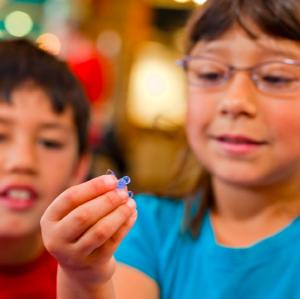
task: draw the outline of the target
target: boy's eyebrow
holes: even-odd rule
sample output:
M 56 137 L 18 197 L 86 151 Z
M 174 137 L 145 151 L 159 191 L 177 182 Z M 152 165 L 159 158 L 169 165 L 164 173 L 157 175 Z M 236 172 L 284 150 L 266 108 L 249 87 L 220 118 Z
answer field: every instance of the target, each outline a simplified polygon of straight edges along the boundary
M 40 127 L 42 128 L 40 129 L 49 129 L 62 130 L 68 132 L 70 132 L 71 128 L 69 126 L 62 124 L 58 123 L 54 123 L 51 122 L 47 123 L 42 123 Z
M 9 124 L 13 122 L 8 118 L 1 116 L 0 117 L 0 123 L 7 124 Z
M 41 123 L 40 128 L 42 129 L 49 130 L 47 129 L 55 130 L 59 130 L 64 131 L 68 133 L 71 131 L 71 127 L 68 126 L 63 124 L 51 122 L 43 122 L 45 123 Z M 13 120 L 9 119 L 11 118 L 5 117 L 0 115 L 0 123 L 2 124 L 9 125 L 13 123 Z

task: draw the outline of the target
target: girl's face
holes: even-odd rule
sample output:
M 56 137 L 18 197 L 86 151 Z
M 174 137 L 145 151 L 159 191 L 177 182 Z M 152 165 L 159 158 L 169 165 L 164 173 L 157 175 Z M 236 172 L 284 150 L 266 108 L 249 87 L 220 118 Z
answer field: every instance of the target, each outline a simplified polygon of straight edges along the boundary
M 188 90 L 187 132 L 190 145 L 199 161 L 209 170 L 213 178 L 227 183 L 253 187 L 264 186 L 292 178 L 300 179 L 300 87 L 287 96 L 275 93 L 260 91 L 252 80 L 250 74 L 245 71 L 237 71 L 226 84 L 217 89 L 202 88 L 189 83 Z M 222 62 L 240 68 L 246 68 L 269 61 L 281 61 L 285 59 L 291 59 L 300 61 L 300 44 L 292 41 L 281 39 L 274 39 L 258 32 L 258 40 L 251 39 L 240 27 L 234 27 L 219 39 L 207 42 L 200 41 L 191 51 L 190 56 L 200 56 Z M 287 75 L 283 69 L 277 67 L 272 71 L 275 78 L 267 78 L 275 81 L 277 75 Z

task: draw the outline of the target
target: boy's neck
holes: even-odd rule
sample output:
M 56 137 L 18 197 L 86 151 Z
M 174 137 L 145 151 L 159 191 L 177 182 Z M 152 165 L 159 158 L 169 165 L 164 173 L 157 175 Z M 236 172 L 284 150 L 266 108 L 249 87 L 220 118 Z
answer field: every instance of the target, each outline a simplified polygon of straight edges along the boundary
M 35 235 L 31 236 L 27 236 L 23 238 L 0 238 L 0 267 L 10 267 L 17 266 L 28 263 L 34 260 L 41 255 L 44 249 L 40 235 Z

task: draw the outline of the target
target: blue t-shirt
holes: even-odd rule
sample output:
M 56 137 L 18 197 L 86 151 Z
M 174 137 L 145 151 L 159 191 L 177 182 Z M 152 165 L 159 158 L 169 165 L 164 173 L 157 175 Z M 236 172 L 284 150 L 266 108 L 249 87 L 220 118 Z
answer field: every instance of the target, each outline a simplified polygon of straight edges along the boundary
M 141 195 L 137 197 L 138 220 L 133 228 L 123 241 L 115 256 L 118 261 L 135 268 L 152 278 L 160 288 L 160 298 L 165 299 L 257 299 L 289 299 L 300 298 L 300 218 L 295 219 L 291 224 L 276 234 L 257 243 L 252 246 L 244 248 L 232 248 L 221 246 L 216 242 L 208 213 L 204 217 L 199 237 L 195 240 L 187 234 L 183 234 L 180 228 L 184 210 L 183 202 L 145 195 Z

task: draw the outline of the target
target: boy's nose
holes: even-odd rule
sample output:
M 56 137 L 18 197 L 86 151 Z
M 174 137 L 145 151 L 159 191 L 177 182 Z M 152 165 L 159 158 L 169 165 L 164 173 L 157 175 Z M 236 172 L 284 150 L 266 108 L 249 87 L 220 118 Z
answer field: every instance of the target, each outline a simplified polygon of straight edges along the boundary
M 219 103 L 218 109 L 221 114 L 232 118 L 236 118 L 242 116 L 252 117 L 255 116 L 257 108 L 256 102 L 257 92 L 255 87 L 252 81 L 246 73 L 239 73 L 234 76 L 228 83 L 222 98 Z
M 36 160 L 37 158 L 35 150 L 34 145 L 29 144 L 29 142 L 20 142 L 11 146 L 6 156 L 6 170 L 10 172 L 20 173 L 33 174 L 36 172 L 37 161 Z

